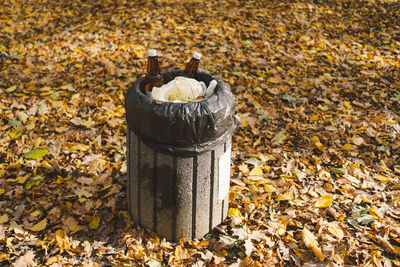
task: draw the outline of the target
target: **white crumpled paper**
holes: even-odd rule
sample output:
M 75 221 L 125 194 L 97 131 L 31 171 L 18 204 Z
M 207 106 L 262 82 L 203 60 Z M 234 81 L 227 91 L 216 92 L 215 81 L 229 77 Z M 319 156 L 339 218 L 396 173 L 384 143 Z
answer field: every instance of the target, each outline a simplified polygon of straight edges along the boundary
M 178 76 L 173 80 L 166 84 L 160 87 L 153 87 L 151 94 L 151 97 L 156 100 L 164 101 L 177 102 L 188 102 L 195 101 L 203 99 L 203 89 L 200 82 L 194 79 L 180 76 Z

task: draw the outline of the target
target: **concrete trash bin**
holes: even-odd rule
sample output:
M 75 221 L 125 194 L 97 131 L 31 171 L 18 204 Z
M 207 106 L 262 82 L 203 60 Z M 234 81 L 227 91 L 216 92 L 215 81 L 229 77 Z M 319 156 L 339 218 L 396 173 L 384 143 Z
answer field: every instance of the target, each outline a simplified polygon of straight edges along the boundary
M 213 95 L 206 99 L 199 101 L 187 103 L 159 102 L 145 96 L 141 88 L 143 79 L 137 80 L 128 91 L 126 98 L 127 139 L 128 167 L 127 187 L 128 207 L 131 218 L 142 227 L 150 229 L 170 241 L 177 241 L 184 236 L 191 239 L 201 238 L 226 218 L 229 204 L 231 137 L 235 126 L 233 117 L 235 105 L 234 98 L 227 85 L 219 78 L 200 71 L 195 78 L 208 84 L 212 79 L 217 80 L 218 84 Z M 168 82 L 177 76 L 183 76 L 183 71 L 179 70 L 163 72 L 164 80 Z

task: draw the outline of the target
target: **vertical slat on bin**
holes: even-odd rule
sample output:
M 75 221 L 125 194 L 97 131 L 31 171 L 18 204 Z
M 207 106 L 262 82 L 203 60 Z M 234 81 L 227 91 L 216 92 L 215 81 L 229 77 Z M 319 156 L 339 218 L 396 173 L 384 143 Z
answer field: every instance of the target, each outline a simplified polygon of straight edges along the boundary
M 131 154 L 130 147 L 130 133 L 129 126 L 127 126 L 127 134 L 126 138 L 127 148 L 127 164 L 128 162 L 127 171 L 127 201 L 128 211 L 132 219 L 133 219 L 134 216 L 132 215 L 131 202 L 132 197 L 131 194 L 131 187 L 130 180 L 132 175 L 130 174 L 132 173 L 131 169 L 132 167 L 130 163 L 131 161 L 131 157 L 130 152 Z
M 228 193 L 223 201 L 223 208 L 221 221 L 222 221 L 226 218 L 229 207 L 229 191 Z M 231 138 L 229 138 L 225 144 L 224 147 L 225 152 L 226 152 L 230 153 L 231 149 Z M 230 156 L 229 154 L 229 158 L 230 160 Z M 229 168 L 229 172 L 230 174 L 230 170 Z M 230 178 L 230 175 L 229 176 Z
M 136 135 L 128 127 L 128 163 L 129 161 L 128 168 L 128 176 L 127 180 L 128 186 L 127 185 L 128 191 L 128 206 L 130 214 L 133 220 L 137 223 L 139 223 L 139 208 L 138 210 L 139 202 L 139 194 L 140 194 L 138 186 L 138 139 Z
M 211 160 L 211 151 L 197 155 L 197 160 L 196 191 L 195 198 L 196 196 L 196 205 L 194 209 L 195 213 L 194 220 L 193 224 L 195 225 L 194 230 L 194 238 L 199 238 L 209 232 L 209 221 L 210 213 L 209 215 L 210 205 L 210 190 Z
M 154 207 L 154 198 L 153 194 L 154 184 L 153 185 L 155 171 L 154 173 L 153 165 L 154 159 L 153 150 L 146 145 L 146 144 L 139 140 L 140 154 L 140 170 L 138 179 L 140 180 L 139 184 L 140 196 L 140 222 L 141 226 L 154 230 L 154 213 L 153 215 Z
M 176 237 L 174 237 L 175 228 L 174 221 L 176 202 L 176 192 L 174 162 L 174 157 L 161 153 L 157 153 L 157 171 L 156 169 L 157 185 L 156 184 L 157 192 L 156 196 L 157 209 L 156 213 L 157 219 L 157 227 L 156 231 L 160 236 L 164 237 L 168 240 L 172 240 Z
M 192 191 L 193 181 L 193 157 L 176 157 L 176 185 L 177 189 L 176 200 L 177 205 L 176 218 L 176 238 L 177 240 L 185 235 L 188 238 L 192 238 L 192 201 L 193 195 Z
M 219 146 L 212 152 L 214 157 L 214 161 L 212 174 L 211 179 L 212 184 L 211 197 L 212 199 L 209 201 L 211 202 L 210 209 L 210 223 L 209 230 L 210 230 L 221 223 L 222 209 L 222 201 L 223 200 L 219 199 L 218 193 L 220 189 L 219 188 L 219 161 L 224 152 L 224 146 L 223 144 Z

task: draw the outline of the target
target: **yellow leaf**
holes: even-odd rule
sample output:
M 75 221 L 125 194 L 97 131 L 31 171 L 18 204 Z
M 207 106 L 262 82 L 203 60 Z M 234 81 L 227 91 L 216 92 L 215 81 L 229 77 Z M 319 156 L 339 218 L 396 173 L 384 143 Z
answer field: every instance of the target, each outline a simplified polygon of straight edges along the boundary
M 73 234 L 77 232 L 85 229 L 85 227 L 80 225 L 75 225 L 77 226 L 74 226 L 69 229 L 71 232 L 71 234 Z
M 344 234 L 342 229 L 338 224 L 337 222 L 332 222 L 334 223 L 330 223 L 327 229 L 331 234 L 340 240 L 344 237 Z
M 334 57 L 330 56 L 331 55 L 326 55 L 326 59 L 329 61 L 334 61 Z
M 13 86 L 12 86 L 6 89 L 5 92 L 8 93 L 14 92 L 17 88 L 17 86 L 15 85 Z
M 59 259 L 55 256 L 54 256 L 50 258 L 49 258 L 46 263 L 46 265 L 49 265 L 47 266 L 54 264 L 52 263 L 56 263 L 58 260 Z
M 9 33 L 13 33 L 14 31 L 14 29 L 10 27 L 7 27 L 3 30 L 5 30 L 5 32 Z
M 351 148 L 351 144 L 350 143 L 346 143 L 346 144 L 342 146 L 342 149 L 350 149 Z
M 272 77 L 267 80 L 270 82 L 276 84 L 281 82 L 282 81 L 280 77 L 278 76 L 274 76 L 276 77 Z
M 5 193 L 5 189 L 0 188 L 0 195 Z
M 7 260 L 8 261 L 10 257 L 10 254 L 6 253 L 0 253 L 0 262 L 4 262 L 2 261 Z
M 251 170 L 249 174 L 251 176 L 261 176 L 263 173 L 262 169 L 258 168 L 255 168 Z
M 42 220 L 33 226 L 30 230 L 33 231 L 41 231 L 45 229 L 47 225 L 47 218 L 46 218 Z
M 333 195 L 325 195 L 320 197 L 319 197 L 316 202 L 315 205 L 316 208 L 324 208 L 330 206 L 333 201 Z
M 378 174 L 377 173 L 374 177 L 374 179 L 379 180 L 377 181 L 384 182 L 391 181 L 392 179 L 388 177 Z
M 345 100 L 344 102 L 344 106 L 349 109 L 353 109 L 353 108 L 349 101 Z
M 278 194 L 280 195 L 274 200 L 278 201 L 293 200 L 294 198 L 293 193 L 290 191 L 286 192 L 282 194 Z
M 7 214 L 4 214 L 0 216 L 0 223 L 4 223 L 8 222 L 9 218 Z
M 62 65 L 58 64 L 56 68 L 56 71 L 59 72 L 63 71 L 64 69 L 64 67 Z
M 61 253 L 70 249 L 70 245 L 68 237 L 65 232 L 61 229 L 60 229 L 56 231 L 56 239 L 57 245 L 58 245 L 60 249 L 60 253 Z
M 319 245 L 316 238 L 310 231 L 305 228 L 303 228 L 302 234 L 303 240 L 305 244 L 308 248 L 311 248 L 315 256 L 316 256 L 322 261 L 324 261 L 324 257 L 319 247 L 318 247 Z
M 22 177 L 18 177 L 15 179 L 18 183 L 22 184 L 25 183 L 25 182 L 30 176 L 31 175 L 27 175 Z
M 89 149 L 89 146 L 81 143 L 77 143 L 73 145 L 72 145 L 69 150 L 74 153 L 75 153 L 79 151 L 85 152 L 86 151 Z
M 186 258 L 187 258 L 187 256 L 185 252 L 179 244 L 178 246 L 176 246 L 174 254 L 175 256 L 175 260 L 178 261 L 182 260 Z
M 317 114 L 310 117 L 311 122 L 312 121 L 315 121 L 319 119 L 319 114 Z
M 269 193 L 273 193 L 277 191 L 275 187 L 269 184 L 264 184 L 264 188 L 265 192 Z
M 380 218 L 381 218 L 381 217 L 376 210 L 372 207 L 370 207 L 369 210 L 370 215 Z
M 43 167 L 47 169 L 52 169 L 52 165 L 51 165 L 46 161 L 44 161 L 41 163 L 42 167 Z
M 242 218 L 242 215 L 239 209 L 234 208 L 230 208 L 228 212 L 228 215 L 229 217 L 234 216 L 240 218 Z
M 34 217 L 37 217 L 42 215 L 42 212 L 38 210 L 36 210 L 30 213 L 30 215 Z
M 243 119 L 241 119 L 241 124 L 245 127 L 247 127 L 247 122 Z
M 242 164 L 238 166 L 239 169 L 242 173 L 247 175 L 249 172 L 249 170 L 247 164 L 242 163 Z
M 95 214 L 91 219 L 89 223 L 89 229 L 92 229 L 93 230 L 98 228 L 100 220 L 100 218 L 98 214 Z

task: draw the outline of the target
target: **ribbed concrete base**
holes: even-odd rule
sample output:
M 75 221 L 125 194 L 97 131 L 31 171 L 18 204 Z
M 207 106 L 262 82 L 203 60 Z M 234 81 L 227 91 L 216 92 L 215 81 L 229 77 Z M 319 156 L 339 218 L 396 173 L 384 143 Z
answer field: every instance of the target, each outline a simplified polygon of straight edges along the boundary
M 170 241 L 177 241 L 184 236 L 190 239 L 196 239 L 201 238 L 226 218 L 229 204 L 230 157 L 231 145 L 231 139 L 214 150 L 190 157 L 173 156 L 155 151 L 144 143 L 137 135 L 128 129 L 127 143 L 128 151 L 128 208 L 132 219 L 142 227 L 150 229 Z

